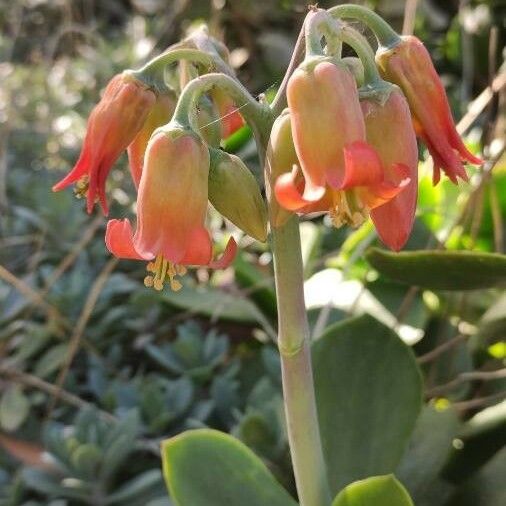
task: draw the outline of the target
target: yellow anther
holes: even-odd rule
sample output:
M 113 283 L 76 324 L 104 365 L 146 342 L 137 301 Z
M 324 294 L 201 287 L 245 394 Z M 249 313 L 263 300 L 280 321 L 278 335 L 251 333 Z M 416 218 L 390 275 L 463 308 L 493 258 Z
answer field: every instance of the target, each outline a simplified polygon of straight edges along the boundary
M 362 203 L 352 191 L 339 191 L 333 193 L 333 207 L 330 209 L 329 214 L 332 222 L 335 227 L 338 228 L 345 224 L 353 227 L 357 227 L 363 224 L 367 220 L 368 216 L 367 210 Z
M 174 264 L 165 259 L 160 253 L 154 261 L 149 262 L 147 265 L 147 272 L 154 274 L 145 277 L 144 281 L 145 287 L 152 287 L 156 290 L 159 291 L 163 289 L 164 284 L 168 278 L 169 285 L 173 291 L 179 291 L 182 287 L 182 283 L 176 279 L 176 276 L 182 276 L 187 272 L 186 267 Z
M 84 198 L 87 194 L 89 186 L 89 177 L 88 175 L 84 175 L 77 181 L 74 187 L 74 195 L 79 199 Z

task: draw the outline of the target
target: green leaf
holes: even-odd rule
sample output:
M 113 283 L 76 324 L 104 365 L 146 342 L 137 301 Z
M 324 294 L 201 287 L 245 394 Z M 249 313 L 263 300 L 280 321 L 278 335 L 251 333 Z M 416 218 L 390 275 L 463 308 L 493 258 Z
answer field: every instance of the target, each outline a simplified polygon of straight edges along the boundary
M 452 442 L 460 426 L 459 418 L 456 412 L 450 408 L 440 412 L 431 406 L 425 406 L 418 420 L 408 449 L 395 473 L 406 487 L 417 505 L 428 504 L 435 504 L 432 495 L 435 483 L 441 470 L 447 459 L 452 446 Z
M 12 385 L 5 390 L 0 401 L 0 426 L 7 431 L 15 431 L 23 424 L 29 412 L 30 404 L 19 385 Z
M 68 354 L 68 343 L 61 343 L 50 348 L 44 353 L 37 363 L 34 371 L 35 375 L 41 378 L 46 378 L 55 372 L 64 362 Z
M 244 323 L 257 323 L 259 310 L 247 299 L 228 294 L 220 290 L 207 287 L 203 287 L 193 288 L 188 286 L 184 286 L 181 290 L 177 292 L 165 291 L 161 299 L 166 302 L 181 309 L 190 310 L 194 313 L 221 319 L 226 320 Z
M 183 433 L 164 442 L 162 448 L 164 476 L 172 497 L 178 506 L 220 506 L 227 505 L 256 506 L 295 506 L 296 503 L 274 478 L 258 457 L 244 445 L 233 437 L 215 430 L 201 429 Z
M 364 315 L 331 326 L 313 346 L 313 366 L 320 427 L 331 490 L 337 491 L 352 482 L 369 476 L 393 473 L 401 458 L 415 424 L 420 408 L 422 396 L 420 373 L 411 349 L 399 339 L 395 333 L 368 315 Z
M 371 248 L 366 254 L 366 258 L 373 267 L 392 280 L 433 290 L 468 290 L 489 288 L 506 284 L 506 255 L 490 253 L 459 251 L 418 251 L 398 253 L 389 252 L 376 248 Z
M 413 503 L 409 495 L 399 481 L 392 475 L 372 477 L 353 483 L 340 492 L 332 504 L 332 506 L 413 506 Z

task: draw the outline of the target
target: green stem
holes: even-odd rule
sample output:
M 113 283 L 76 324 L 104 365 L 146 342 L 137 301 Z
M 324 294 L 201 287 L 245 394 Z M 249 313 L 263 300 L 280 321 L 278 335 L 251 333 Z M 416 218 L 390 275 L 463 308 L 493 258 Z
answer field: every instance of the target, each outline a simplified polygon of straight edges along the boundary
M 234 78 L 221 73 L 209 73 L 194 79 L 187 84 L 180 95 L 172 120 L 184 126 L 190 126 L 197 133 L 199 129 L 196 113 L 199 98 L 203 94 L 209 91 L 214 87 L 220 87 L 230 96 L 243 115 L 247 122 L 251 124 L 254 132 L 264 129 L 270 130 L 271 119 L 271 115 L 269 107 L 256 101 L 242 84 Z
M 156 57 L 150 61 L 139 70 L 129 71 L 133 76 L 156 88 L 161 88 L 165 87 L 163 75 L 165 68 L 169 65 L 177 62 L 181 60 L 188 60 L 194 63 L 203 65 L 207 71 L 217 69 L 216 60 L 213 56 L 198 49 L 184 48 L 172 49 Z
M 338 37 L 345 43 L 352 47 L 362 62 L 364 69 L 364 86 L 371 85 L 382 82 L 380 75 L 375 62 L 374 52 L 365 38 L 356 30 L 349 26 L 342 24 L 339 28 Z
M 315 397 L 311 360 L 308 325 L 303 290 L 303 272 L 298 219 L 294 216 L 284 226 L 272 229 L 272 245 L 278 309 L 279 332 L 278 343 L 281 359 L 284 401 L 289 441 L 300 506 L 329 506 L 331 500 L 321 442 Z
M 305 32 L 306 53 L 306 57 L 311 56 L 321 56 L 324 54 L 321 42 L 322 34 L 321 24 L 326 21 L 326 11 L 321 10 L 310 11 L 306 17 L 304 26 Z
M 361 21 L 369 27 L 373 31 L 379 42 L 380 46 L 387 47 L 391 47 L 396 45 L 400 42 L 401 38 L 393 28 L 377 14 L 368 8 L 359 5 L 351 4 L 342 4 L 334 7 L 328 10 L 329 14 L 336 18 L 353 18 Z

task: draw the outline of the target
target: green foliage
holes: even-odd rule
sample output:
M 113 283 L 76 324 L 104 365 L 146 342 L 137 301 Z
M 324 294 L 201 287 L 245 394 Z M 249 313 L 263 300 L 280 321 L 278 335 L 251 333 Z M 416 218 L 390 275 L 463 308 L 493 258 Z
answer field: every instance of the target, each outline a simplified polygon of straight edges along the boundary
M 266 246 L 241 240 L 241 255 L 226 273 L 186 275 L 181 293 L 156 293 L 143 288 L 144 266 L 128 261 L 119 263 L 106 281 L 72 352 L 71 340 L 85 304 L 109 257 L 103 242 L 105 219 L 87 216 L 70 191 L 51 194 L 51 187 L 77 160 L 89 111 L 113 73 L 135 66 L 177 40 L 190 23 L 211 19 L 230 47 L 247 56 L 239 75 L 251 91 L 273 96 L 287 64 L 306 3 L 289 0 L 277 3 L 248 0 L 221 2 L 120 2 L 72 2 L 68 10 L 48 0 L 0 3 L 0 408 L 0 506 L 79 506 L 83 505 L 169 506 L 160 470 L 159 441 L 192 428 L 212 428 L 231 433 L 243 443 L 228 440 L 227 450 L 252 464 L 287 504 L 295 504 L 273 479 L 295 497 L 282 402 L 279 360 L 275 348 L 276 308 L 271 259 Z M 372 227 L 333 229 L 319 216 L 302 223 L 304 271 L 317 379 L 324 397 L 334 400 L 328 411 L 322 409 L 322 432 L 332 448 L 327 455 L 335 492 L 356 479 L 393 472 L 420 506 L 503 506 L 505 406 L 497 403 L 506 388 L 504 377 L 491 375 L 504 367 L 505 297 L 498 280 L 504 270 L 504 258 L 491 253 L 504 249 L 506 202 L 506 165 L 503 157 L 481 184 L 481 170 L 468 169 L 472 181 L 455 186 L 444 179 L 435 187 L 431 184 L 429 163 L 420 163 L 419 205 L 414 230 L 404 254 L 363 253 L 379 244 Z M 489 27 L 503 18 L 499 1 L 470 2 L 458 17 L 451 2 L 437 2 L 438 9 L 417 9 L 416 28 L 434 57 L 450 96 L 456 119 L 468 108 L 461 97 L 478 95 L 488 82 Z M 135 193 L 123 157 L 107 181 L 112 216 L 130 215 Z M 221 146 L 239 155 L 260 177 L 262 170 L 247 126 Z M 479 139 L 503 138 L 500 128 L 492 129 L 495 107 L 489 107 L 465 141 L 475 150 Z M 412 433 L 421 388 L 412 354 L 400 339 L 411 345 L 422 372 L 426 403 Z M 55 404 L 51 389 L 68 360 L 70 367 L 62 382 L 63 394 Z M 223 238 L 224 220 L 211 212 L 210 225 L 219 242 Z M 404 14 L 402 2 L 388 2 L 394 19 Z M 21 451 L 21 443 L 28 444 L 37 465 Z M 473 42 L 474 51 L 461 51 L 464 39 Z M 382 322 L 383 326 L 370 318 L 347 319 L 363 312 Z M 349 443 L 344 425 L 354 424 Z M 400 490 L 391 477 L 386 490 Z M 338 412 L 337 396 L 347 401 Z M 360 483 L 349 486 L 359 496 Z M 198 473 L 182 477 L 196 482 Z M 449 251 L 432 253 L 442 245 Z M 346 329 L 353 329 L 355 344 Z
M 380 476 L 370 478 L 350 484 L 342 491 L 338 495 L 334 501 L 332 506 L 410 506 L 414 505 L 405 489 L 402 486 L 392 475 L 388 476 Z
M 274 506 L 293 506 L 297 504 L 276 481 L 262 462 L 249 449 L 234 438 L 217 431 L 197 430 L 181 434 L 162 443 L 164 475 L 172 496 L 178 504 L 214 506 L 220 506 L 226 503 L 248 506 L 263 506 L 267 504 Z
M 163 498 L 162 479 L 159 469 L 153 468 L 129 479 L 117 480 L 118 473 L 128 462 L 128 458 L 132 454 L 138 429 L 138 419 L 134 412 L 118 422 L 102 420 L 97 412 L 88 410 L 81 413 L 70 430 L 65 430 L 60 426 L 52 426 L 46 432 L 44 441 L 54 467 L 49 471 L 32 468 L 24 469 L 23 480 L 28 488 L 53 498 L 76 500 L 82 504 L 133 505 L 142 499 L 145 504 L 150 504 L 151 500 Z
M 367 254 L 367 259 L 371 265 L 391 279 L 407 284 L 435 290 L 471 290 L 504 286 L 506 282 L 506 255 L 461 251 L 418 251 L 402 253 L 392 253 L 377 249 L 371 249 Z
M 412 352 L 393 332 L 368 316 L 364 316 L 333 325 L 313 346 L 313 363 L 320 428 L 331 488 L 334 493 L 355 480 L 395 471 L 415 424 L 421 405 L 421 378 Z

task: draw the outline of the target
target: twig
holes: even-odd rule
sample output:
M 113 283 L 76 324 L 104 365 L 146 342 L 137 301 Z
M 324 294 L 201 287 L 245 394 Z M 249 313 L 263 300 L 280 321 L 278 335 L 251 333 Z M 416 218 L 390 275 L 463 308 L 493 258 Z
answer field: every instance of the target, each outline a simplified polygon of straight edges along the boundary
M 478 380 L 483 381 L 488 381 L 506 378 L 506 368 L 505 368 L 494 371 L 474 371 L 462 373 L 452 380 L 442 385 L 440 385 L 431 389 L 426 392 L 426 397 L 430 398 L 432 397 L 439 396 L 466 382 Z
M 494 181 L 492 180 L 489 187 L 490 193 L 490 200 L 492 219 L 493 223 L 494 237 L 495 251 L 498 253 L 502 253 L 504 249 L 504 237 L 503 233 L 504 225 L 501 209 L 497 193 L 497 189 Z
M 431 362 L 447 351 L 451 349 L 467 339 L 467 335 L 459 334 L 452 338 L 423 355 L 417 358 L 417 362 L 420 364 L 425 364 Z
M 481 408 L 479 407 L 485 406 L 498 400 L 502 400 L 506 398 L 506 391 L 503 391 L 487 396 L 473 399 L 466 401 L 457 402 L 452 404 L 453 408 L 460 412 L 464 412 L 470 409 Z
M 47 314 L 48 318 L 56 321 L 66 328 L 70 327 L 67 320 L 61 315 L 57 308 L 53 306 L 45 300 L 41 294 L 33 289 L 24 281 L 13 274 L 7 269 L 0 264 L 0 279 L 2 279 L 6 282 L 11 285 L 35 305 L 41 307 Z
M 304 22 L 299 33 L 292 55 L 289 65 L 280 86 L 272 103 L 271 108 L 275 116 L 279 115 L 286 106 L 286 89 L 290 78 L 296 67 L 297 67 L 301 60 L 305 50 L 305 22 Z
M 414 30 L 416 14 L 417 9 L 418 5 L 418 0 L 407 0 L 405 5 L 404 16 L 402 31 L 402 35 L 412 35 Z
M 482 91 L 479 96 L 474 99 L 469 105 L 466 114 L 461 119 L 457 125 L 457 130 L 460 135 L 464 134 L 470 127 L 492 99 L 495 93 L 499 92 L 506 84 L 506 72 L 500 70 L 498 74 L 494 79 L 491 86 L 489 86 Z
M 71 250 L 63 259 L 55 270 L 51 274 L 47 280 L 41 294 L 45 295 L 49 292 L 54 284 L 61 276 L 76 260 L 80 253 L 93 238 L 98 230 L 104 222 L 103 216 L 99 215 L 93 220 L 82 235 L 80 239 Z
M 58 391 L 61 390 L 75 355 L 77 353 L 82 336 L 103 288 L 111 273 L 119 261 L 115 258 L 111 258 L 106 264 L 96 279 L 91 288 L 82 310 L 69 341 L 69 349 L 63 366 L 56 380 L 55 385 L 57 389 L 49 404 L 48 412 L 47 416 L 49 417 L 59 398 Z

